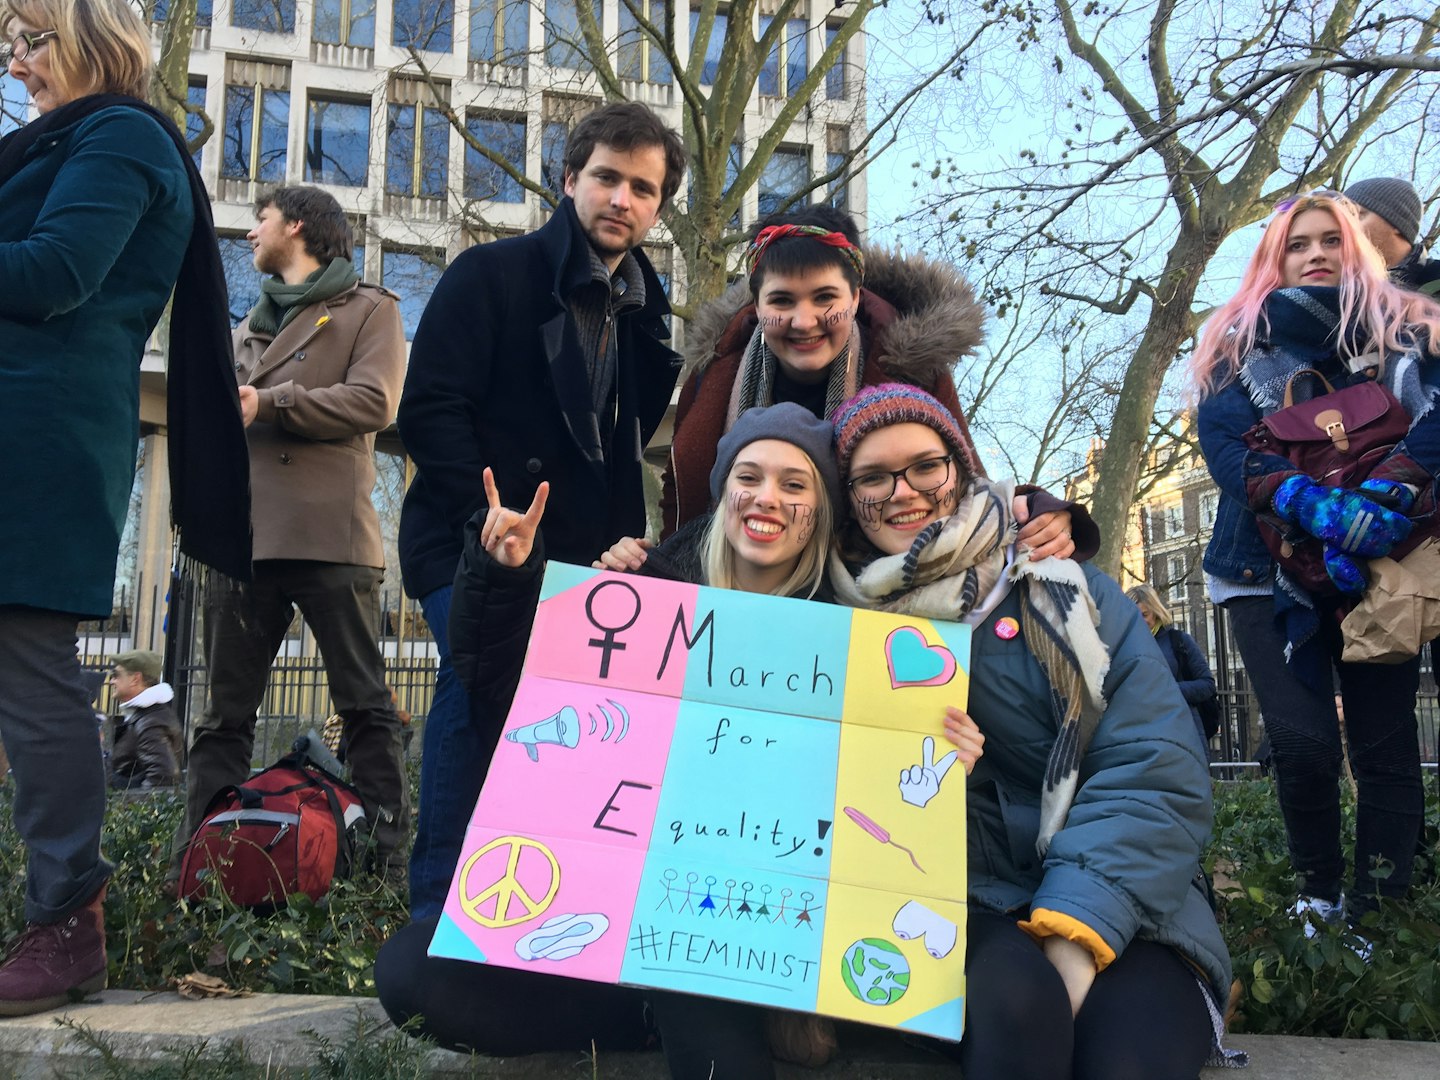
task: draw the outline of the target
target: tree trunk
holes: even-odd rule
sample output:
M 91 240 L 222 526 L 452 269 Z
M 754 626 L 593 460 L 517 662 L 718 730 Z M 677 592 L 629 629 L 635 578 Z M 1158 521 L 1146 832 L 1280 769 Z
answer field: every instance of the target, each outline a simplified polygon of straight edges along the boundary
M 1218 247 L 1218 241 L 1185 227 L 1169 254 L 1143 338 L 1128 365 L 1116 406 L 1112 428 L 1101 455 L 1090 512 L 1100 528 L 1102 543 L 1095 565 L 1119 580 L 1130 511 L 1145 456 L 1150 426 L 1164 378 L 1192 331 L 1191 310 L 1201 274 Z
M 184 107 L 187 100 L 189 77 L 188 69 L 196 17 L 197 0 L 171 0 L 164 28 L 160 55 L 153 72 L 150 95 L 152 104 L 170 116 L 183 133 L 186 129 L 186 111 Z

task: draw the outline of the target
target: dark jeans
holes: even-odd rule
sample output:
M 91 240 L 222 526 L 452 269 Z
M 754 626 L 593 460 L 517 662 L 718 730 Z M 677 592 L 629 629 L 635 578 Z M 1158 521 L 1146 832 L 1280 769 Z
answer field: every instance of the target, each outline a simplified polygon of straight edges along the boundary
M 1068 997 L 1057 972 L 1012 917 L 971 912 L 967 938 L 967 1033 L 962 1044 L 932 1043 L 942 1053 L 959 1060 L 966 1080 L 1196 1080 L 1210 1049 L 1212 1032 L 1202 990 L 1192 970 L 1171 948 L 1136 940 L 1097 979 L 1077 1019 L 1071 1017 Z M 425 956 L 437 920 L 429 919 L 406 928 L 381 947 L 375 966 L 377 992 L 386 1011 L 397 1025 L 420 1015 L 424 1021 L 411 1033 L 430 1037 L 446 1048 L 503 1055 L 563 1050 L 627 1050 L 647 1045 L 639 990 Z M 673 1080 L 767 1080 L 775 1075 L 760 1006 L 675 993 L 647 992 Z
M 295 560 L 257 560 L 253 582 L 235 589 L 215 589 L 204 606 L 204 642 L 210 689 L 206 710 L 194 727 L 188 766 L 186 820 L 174 849 L 179 854 L 204 816 L 208 803 L 222 787 L 243 783 L 250 775 L 255 729 L 271 667 L 298 606 L 315 637 L 325 666 L 330 695 L 344 722 L 344 734 L 353 783 L 364 798 L 371 819 L 377 859 L 383 864 L 400 856 L 409 827 L 409 791 L 404 769 L 400 726 L 386 682 L 378 644 L 380 617 L 379 588 L 384 574 L 376 568 Z
M 101 856 L 100 843 L 106 800 L 106 781 L 96 717 L 80 674 L 75 615 L 0 605 L 0 731 L 14 777 L 13 817 L 27 854 L 25 918 L 32 923 L 56 923 L 84 905 L 108 879 L 115 868 Z
M 1302 683 L 1285 663 L 1285 637 L 1273 622 L 1273 604 L 1269 597 L 1242 597 L 1226 602 L 1236 641 L 1257 696 L 1272 748 L 1277 791 L 1292 860 L 1303 894 L 1338 901 L 1344 876 L 1339 785 L 1342 765 L 1342 746 L 1333 693 Z M 1320 632 L 1338 678 L 1345 712 L 1350 762 L 1358 793 L 1354 884 L 1349 894 L 1348 909 L 1357 916 L 1378 906 L 1378 897 L 1401 897 L 1409 887 L 1423 808 L 1423 794 L 1415 708 L 1419 669 L 1418 657 L 1401 664 L 1359 664 L 1340 661 L 1342 639 L 1337 621 L 1322 612 Z
M 462 848 L 465 832 L 492 758 L 501 723 L 486 724 L 450 664 L 448 632 L 452 587 L 445 586 L 422 597 L 421 605 L 439 654 L 435 694 L 423 730 L 418 823 L 410 860 L 411 915 L 416 921 L 440 914 Z

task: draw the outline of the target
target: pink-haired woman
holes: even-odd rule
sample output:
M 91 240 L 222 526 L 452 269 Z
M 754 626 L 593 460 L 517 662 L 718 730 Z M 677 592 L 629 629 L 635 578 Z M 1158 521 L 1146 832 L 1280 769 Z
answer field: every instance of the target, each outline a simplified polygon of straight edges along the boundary
M 1226 609 L 1247 671 L 1265 676 L 1252 680 L 1274 751 L 1277 791 L 1300 895 L 1293 909 L 1313 934 L 1315 919 L 1356 924 L 1384 898 L 1401 898 L 1410 884 L 1423 804 L 1415 708 L 1419 659 L 1391 666 L 1342 662 L 1339 618 L 1364 587 L 1364 560 L 1385 555 L 1435 514 L 1435 478 L 1440 468 L 1440 359 L 1440 304 L 1389 284 L 1383 259 L 1363 236 L 1353 204 L 1334 192 L 1319 192 L 1280 203 L 1246 269 L 1239 292 L 1215 312 L 1205 326 L 1191 366 L 1202 451 L 1223 497 L 1204 562 L 1210 599 Z M 1281 408 L 1290 378 L 1309 367 L 1318 371 L 1336 388 L 1375 378 L 1393 393 L 1412 421 L 1407 435 L 1355 491 L 1329 487 L 1298 471 L 1287 458 L 1249 450 L 1243 435 L 1260 420 Z M 1326 566 L 1336 590 L 1323 595 L 1305 589 L 1271 558 L 1258 530 L 1260 520 L 1323 540 Z M 1346 898 L 1338 786 L 1343 754 L 1333 688 L 1337 677 L 1347 718 L 1351 763 L 1359 790 L 1354 877 Z

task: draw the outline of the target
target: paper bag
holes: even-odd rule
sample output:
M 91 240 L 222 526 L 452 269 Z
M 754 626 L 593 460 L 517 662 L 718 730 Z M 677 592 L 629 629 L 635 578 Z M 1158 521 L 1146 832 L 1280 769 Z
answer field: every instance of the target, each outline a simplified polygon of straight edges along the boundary
M 1440 540 L 1429 538 L 1398 562 L 1388 558 L 1370 560 L 1371 583 L 1359 604 L 1342 621 L 1343 648 L 1342 659 L 1348 662 L 1399 663 L 1414 657 L 1424 643 L 1440 636 Z

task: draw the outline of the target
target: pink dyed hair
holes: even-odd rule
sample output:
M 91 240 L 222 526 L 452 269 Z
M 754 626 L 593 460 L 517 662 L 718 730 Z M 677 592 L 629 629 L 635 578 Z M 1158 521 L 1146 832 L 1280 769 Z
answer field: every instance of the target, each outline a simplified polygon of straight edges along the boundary
M 1423 295 L 1390 283 L 1383 258 L 1364 237 L 1354 203 L 1342 196 L 1303 196 L 1270 219 L 1244 273 L 1239 291 L 1207 319 L 1186 374 L 1192 400 L 1199 401 L 1231 382 L 1254 345 L 1264 317 L 1264 304 L 1270 293 L 1283 287 L 1282 267 L 1292 222 L 1297 215 L 1318 208 L 1330 213 L 1338 225 L 1341 243 L 1339 350 L 1344 354 L 1355 339 L 1388 352 L 1404 350 L 1412 341 L 1411 327 L 1424 327 L 1429 333 L 1429 353 L 1440 356 L 1440 305 Z

